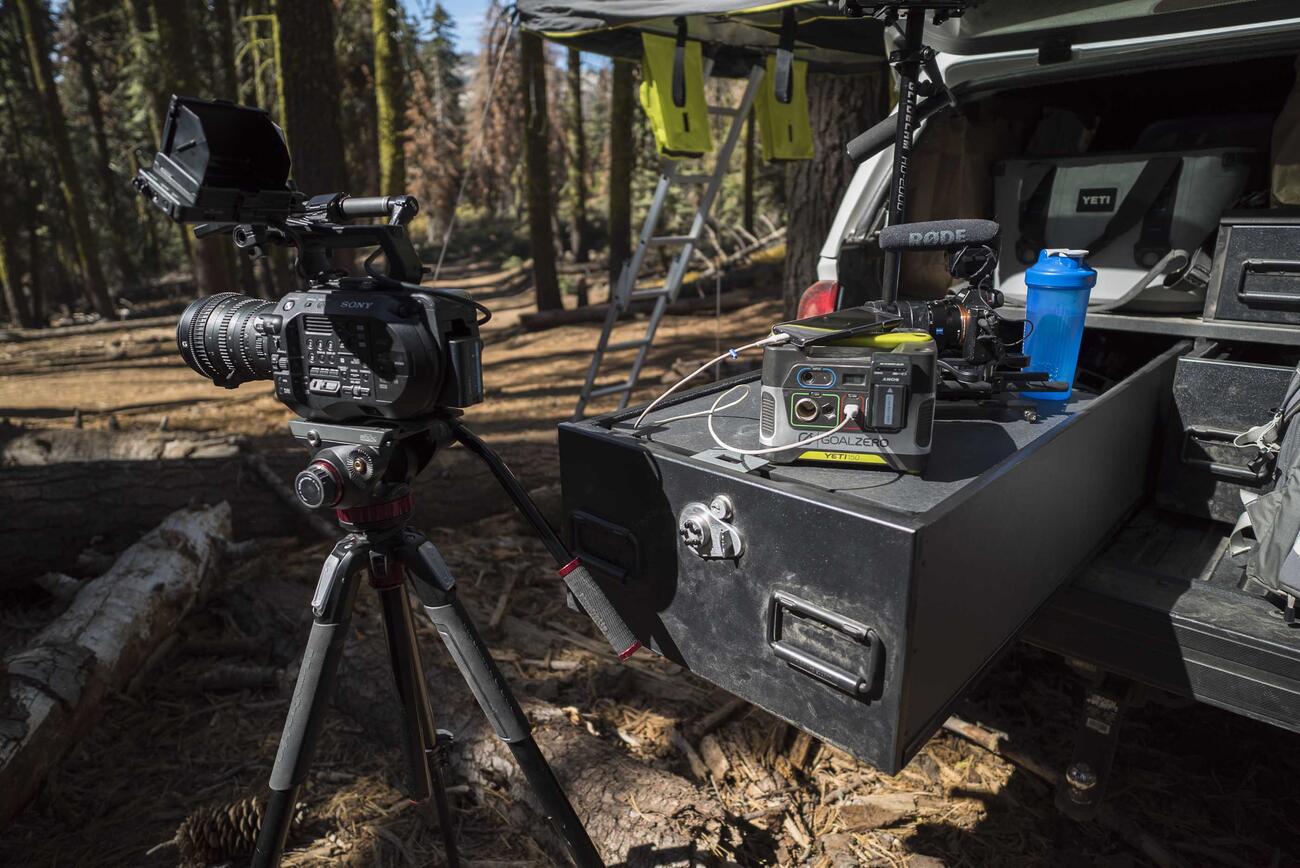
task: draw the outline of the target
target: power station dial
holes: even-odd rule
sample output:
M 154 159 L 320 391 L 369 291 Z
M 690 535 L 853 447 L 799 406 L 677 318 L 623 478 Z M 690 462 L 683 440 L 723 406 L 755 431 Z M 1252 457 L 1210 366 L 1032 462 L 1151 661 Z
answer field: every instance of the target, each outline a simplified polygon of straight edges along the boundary
M 302 503 L 312 509 L 334 506 L 341 500 L 342 489 L 335 469 L 323 461 L 316 461 L 299 473 L 295 479 L 295 492 Z

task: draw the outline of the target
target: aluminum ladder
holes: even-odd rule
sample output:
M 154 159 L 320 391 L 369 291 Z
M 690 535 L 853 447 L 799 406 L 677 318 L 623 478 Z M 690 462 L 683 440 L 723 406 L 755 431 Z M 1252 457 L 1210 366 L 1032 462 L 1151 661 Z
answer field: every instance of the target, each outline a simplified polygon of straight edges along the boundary
M 689 175 L 681 172 L 681 161 L 669 160 L 660 177 L 633 256 L 624 264 L 614 290 L 599 340 L 588 368 L 573 418 L 582 419 L 588 402 L 608 395 L 621 394 L 620 410 L 628 404 L 665 311 L 678 297 L 686 272 L 704 231 L 709 213 L 720 189 L 750 110 L 760 88 L 765 70 L 762 65 L 751 68 L 740 104 L 735 107 L 709 105 L 709 114 L 731 117 L 731 122 L 711 173 Z M 689 231 L 686 235 L 654 235 L 672 185 L 684 183 L 705 185 Z M 670 266 L 663 286 L 637 290 L 636 283 L 649 248 L 670 245 L 680 247 Z M 631 314 L 633 302 L 654 300 L 643 338 L 610 343 L 611 334 L 625 314 Z M 637 349 L 628 377 L 612 383 L 597 385 L 606 352 Z M 711 59 L 705 69 L 706 79 L 711 71 Z

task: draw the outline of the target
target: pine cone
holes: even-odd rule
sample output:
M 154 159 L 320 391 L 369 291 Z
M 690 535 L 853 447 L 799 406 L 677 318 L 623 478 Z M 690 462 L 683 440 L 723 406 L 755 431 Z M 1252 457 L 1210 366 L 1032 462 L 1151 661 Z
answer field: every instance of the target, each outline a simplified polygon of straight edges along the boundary
M 265 805 L 260 799 L 250 797 L 226 804 L 209 806 L 195 810 L 182 822 L 177 831 L 175 840 L 184 865 L 200 866 L 228 861 L 253 852 L 264 815 Z

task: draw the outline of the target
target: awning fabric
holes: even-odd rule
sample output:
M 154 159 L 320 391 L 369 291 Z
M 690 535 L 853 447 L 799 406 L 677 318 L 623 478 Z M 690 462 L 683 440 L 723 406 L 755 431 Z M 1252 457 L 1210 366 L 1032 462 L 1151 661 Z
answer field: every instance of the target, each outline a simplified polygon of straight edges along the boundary
M 878 20 L 843 16 L 834 5 L 824 2 L 779 2 L 757 3 L 752 0 L 579 0 L 562 4 L 551 0 L 517 0 L 523 28 L 581 50 L 639 62 L 642 55 L 641 33 L 676 36 L 676 18 L 686 18 L 689 38 L 704 43 L 704 53 L 714 59 L 714 75 L 746 75 L 752 65 L 778 50 L 783 17 L 787 9 L 792 9 L 796 20 L 794 58 L 808 62 L 811 72 L 853 73 L 877 69 L 884 56 L 883 26 Z

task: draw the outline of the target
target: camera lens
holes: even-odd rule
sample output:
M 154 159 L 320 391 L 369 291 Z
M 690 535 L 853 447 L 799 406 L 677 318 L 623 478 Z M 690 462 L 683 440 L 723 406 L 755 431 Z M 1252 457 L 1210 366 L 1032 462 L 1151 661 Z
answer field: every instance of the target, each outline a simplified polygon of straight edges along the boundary
M 191 368 L 219 384 L 230 387 L 252 380 L 272 378 L 270 338 L 255 331 L 257 319 L 274 308 L 275 303 L 235 293 L 222 293 L 196 300 L 182 314 L 177 326 L 177 340 L 182 357 Z

